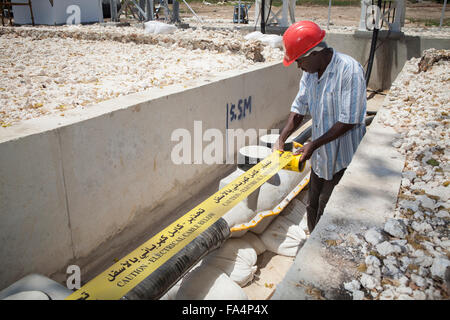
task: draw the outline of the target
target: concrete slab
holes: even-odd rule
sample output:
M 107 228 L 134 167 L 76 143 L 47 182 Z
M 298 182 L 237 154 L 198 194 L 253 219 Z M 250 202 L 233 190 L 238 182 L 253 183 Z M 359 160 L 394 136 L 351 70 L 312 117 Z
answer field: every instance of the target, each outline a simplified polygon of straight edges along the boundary
M 61 156 L 58 132 L 54 130 L 38 135 L 33 135 L 9 141 L 0 144 L 0 238 L 1 242 L 0 253 L 2 264 L 0 275 L 0 288 L 7 286 L 27 273 L 37 272 L 45 274 L 61 266 L 67 266 L 69 261 L 73 256 L 69 217 L 67 209 L 63 170 L 60 160 Z
M 244 292 L 246 293 L 250 300 L 267 300 L 272 296 L 278 283 L 280 283 L 294 261 L 294 257 L 289 257 L 278 255 L 272 252 L 266 251 L 258 257 L 257 263 L 258 269 L 255 275 L 255 279 L 250 284 L 243 288 Z
M 299 252 L 292 266 L 281 283 L 277 287 L 272 299 L 350 299 L 343 287 L 343 283 L 355 278 L 357 271 L 357 267 L 363 257 L 362 253 L 351 248 L 339 247 L 339 241 L 344 237 L 361 235 L 364 231 L 373 226 L 382 227 L 385 220 L 393 215 L 401 180 L 401 174 L 405 159 L 392 145 L 396 134 L 392 128 L 384 127 L 378 120 L 385 110 L 381 109 L 378 113 L 361 143 L 351 163 L 339 184 L 335 189 L 326 208 L 323 216 L 305 244 Z

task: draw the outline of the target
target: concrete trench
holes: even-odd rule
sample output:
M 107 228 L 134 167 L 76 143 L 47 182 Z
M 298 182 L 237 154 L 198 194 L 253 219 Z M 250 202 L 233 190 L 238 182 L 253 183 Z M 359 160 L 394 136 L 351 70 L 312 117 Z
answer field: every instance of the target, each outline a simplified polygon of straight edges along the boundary
M 114 259 L 125 253 L 183 213 L 187 206 L 205 197 L 221 178 L 230 173 L 235 167 L 230 165 L 209 167 L 204 165 L 184 171 L 179 167 L 163 165 L 165 160 L 170 158 L 171 149 L 157 142 L 158 154 L 142 150 L 156 147 L 150 141 L 169 141 L 171 130 L 182 127 L 188 128 L 207 111 L 219 118 L 225 107 L 251 97 L 254 117 L 231 123 L 231 127 L 247 129 L 252 128 L 280 128 L 284 120 L 282 112 L 270 108 L 274 105 L 289 106 L 297 91 L 299 76 L 296 70 L 283 68 L 279 63 L 272 62 L 244 71 L 228 71 L 212 80 L 199 81 L 188 88 L 175 84 L 164 90 L 157 88 L 103 102 L 84 113 L 67 111 L 64 118 L 54 115 L 5 128 L 0 137 L 0 159 L 3 165 L 0 171 L 2 182 L 1 214 L 6 221 L 0 229 L 7 239 L 11 240 L 11 249 L 3 248 L 1 254 L 8 262 L 7 271 L 0 278 L 0 287 L 3 288 L 33 271 L 49 276 L 61 285 L 66 277 L 66 265 L 79 263 L 85 273 L 83 283 L 108 267 Z M 294 258 L 267 251 L 257 256 L 255 280 L 241 289 L 249 299 L 268 299 L 273 297 L 277 284 L 286 285 L 285 276 L 294 264 Z M 136 170 L 150 173 L 149 180 L 160 182 L 163 174 L 171 174 L 171 183 L 166 189 L 154 191 L 152 184 L 137 177 Z M 304 215 L 306 191 L 302 191 L 290 204 L 288 211 Z M 348 46 L 350 35 L 330 35 L 328 42 L 339 50 L 342 44 L 344 52 L 352 48 Z M 166 105 L 178 105 L 181 112 L 188 110 L 194 113 L 183 120 L 176 119 Z M 380 71 L 380 76 L 374 75 L 379 89 L 390 84 L 392 75 Z M 27 224 L 17 227 L 9 214 L 20 211 Z M 213 119 L 204 124 L 204 128 L 226 129 L 224 122 Z M 98 197 L 110 203 L 106 208 L 85 206 Z M 417 52 L 440 41 L 432 39 L 422 39 Z M 124 201 L 121 205 L 109 195 L 119 187 Z M 33 254 L 51 246 L 58 244 L 48 257 Z M 13 236 L 28 231 L 33 244 Z M 87 165 L 102 167 L 101 175 L 109 178 L 105 181 Z M 43 225 L 48 221 L 57 222 L 57 228 L 49 230 Z M 99 213 L 98 220 L 86 225 L 92 212 Z M 15 163 L 17 158 L 31 159 L 28 165 Z M 170 128 L 161 128 L 161 117 L 168 121 Z M 36 224 L 35 210 L 41 214 L 42 224 Z M 269 88 L 274 92 L 283 92 L 283 97 L 267 94 Z M 159 133 L 148 133 L 148 125 L 158 128 Z M 25 193 L 24 202 L 18 201 L 18 193 Z M 118 166 L 125 174 L 114 176 Z M 62 290 L 52 298 L 63 296 L 67 291 Z M 280 290 L 274 298 L 286 298 Z M 256 84 L 266 77 L 273 81 Z M 181 195 L 176 201 L 168 193 Z M 17 264 L 27 266 L 20 270 L 14 269 Z M 139 145 L 128 145 L 129 141 L 139 141 Z M 410 46 L 408 38 L 400 46 Z M 193 185 L 192 189 L 185 193 L 186 187 Z M 74 158 L 83 153 L 81 161 Z M 197 102 L 200 94 L 205 101 Z M 16 254 L 25 250 L 29 255 Z M 447 46 L 447 40 L 437 46 Z M 357 55 L 365 56 L 363 51 L 359 50 Z M 384 69 L 380 62 L 376 70 Z M 395 54 L 403 55 L 403 48 Z M 50 35 L 42 31 L 43 38 Z M 155 112 L 161 116 L 154 120 Z M 169 217 L 166 212 L 174 212 Z M 151 231 L 146 230 L 151 225 Z

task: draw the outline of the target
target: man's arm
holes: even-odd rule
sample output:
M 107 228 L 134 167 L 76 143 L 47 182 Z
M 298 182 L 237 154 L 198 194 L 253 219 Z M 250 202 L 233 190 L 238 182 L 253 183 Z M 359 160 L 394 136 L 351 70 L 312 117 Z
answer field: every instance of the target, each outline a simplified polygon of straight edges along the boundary
M 327 143 L 336 139 L 351 129 L 356 125 L 354 124 L 349 124 L 340 122 L 336 122 L 327 132 L 317 139 L 307 144 L 302 147 L 295 153 L 296 155 L 302 153 L 300 160 L 300 162 L 306 161 L 311 158 L 313 152 L 318 148 Z
M 273 148 L 273 150 L 278 150 L 283 151 L 284 149 L 284 144 L 286 140 L 300 125 L 303 120 L 304 116 L 294 112 L 290 112 L 288 120 L 279 137 Z

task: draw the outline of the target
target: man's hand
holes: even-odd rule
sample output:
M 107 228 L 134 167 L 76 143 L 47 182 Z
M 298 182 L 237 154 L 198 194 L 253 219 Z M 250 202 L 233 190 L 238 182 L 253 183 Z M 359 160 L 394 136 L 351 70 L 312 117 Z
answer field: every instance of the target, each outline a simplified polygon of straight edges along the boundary
M 284 141 L 281 140 L 280 137 L 279 137 L 274 145 L 273 144 L 272 151 L 280 150 L 278 151 L 284 151 L 284 143 L 285 145 Z
M 302 154 L 302 155 L 299 160 L 300 164 L 301 163 L 310 159 L 315 149 L 313 143 L 308 143 L 301 147 L 296 151 L 292 154 L 295 155 L 297 155 Z

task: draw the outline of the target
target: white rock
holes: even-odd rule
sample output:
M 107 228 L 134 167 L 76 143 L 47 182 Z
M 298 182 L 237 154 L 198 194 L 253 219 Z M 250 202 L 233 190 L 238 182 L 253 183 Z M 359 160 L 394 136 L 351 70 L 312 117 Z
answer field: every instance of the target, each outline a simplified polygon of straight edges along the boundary
M 420 276 L 413 273 L 412 275 L 411 273 L 411 279 L 416 285 L 420 287 L 424 287 L 426 286 L 426 282 L 424 278 Z
M 407 188 L 411 186 L 411 183 L 409 179 L 405 178 L 404 177 L 401 181 L 401 184 L 402 186 Z
M 404 171 L 406 172 L 402 172 L 402 177 L 405 178 L 406 178 L 411 181 L 415 178 L 416 178 L 416 172 L 412 171 Z
M 437 276 L 443 279 L 445 275 L 446 269 L 446 268 L 450 266 L 450 260 L 446 258 L 442 257 L 438 257 L 440 258 L 435 258 L 432 265 L 430 269 L 430 271 L 433 276 Z
M 448 191 L 448 187 L 442 186 L 443 185 L 440 185 L 436 186 L 430 187 L 432 186 L 426 186 L 424 189 L 426 193 L 430 195 L 439 197 L 441 201 L 445 201 L 444 202 L 448 201 L 450 192 Z
M 370 290 L 375 288 L 379 283 L 379 282 L 376 278 L 369 275 L 365 273 L 364 272 L 360 280 L 361 285 L 365 288 Z
M 441 218 L 446 218 L 450 217 L 450 215 L 447 211 L 441 210 L 440 211 L 439 210 L 437 214 L 436 212 L 436 217 Z
M 393 300 L 395 297 L 395 295 L 392 289 L 388 289 L 384 291 L 380 294 L 380 295 L 379 299 L 382 300 Z
M 381 242 L 385 240 L 386 237 L 382 234 L 375 228 L 372 228 L 365 232 L 364 236 L 365 240 L 373 245 L 376 245 Z
M 344 284 L 344 288 L 349 291 L 353 292 L 354 291 L 359 290 L 361 285 L 360 285 L 359 281 L 355 280 L 352 280 L 352 281 L 345 283 Z
M 414 290 L 413 295 L 414 300 L 425 300 L 426 298 L 426 294 L 423 292 L 418 290 Z
M 406 276 L 402 275 L 398 280 L 402 286 L 406 286 L 408 284 L 409 280 Z
M 401 251 L 400 247 L 396 246 L 394 246 L 390 243 L 387 241 L 385 241 L 381 243 L 377 245 L 376 244 L 376 249 L 378 253 L 379 253 L 383 256 L 386 256 L 392 253 L 397 252 L 401 252 Z
M 434 200 L 430 198 L 425 195 L 420 195 L 422 196 L 417 196 L 417 198 L 415 199 L 419 200 L 422 206 L 423 207 L 430 210 L 434 210 L 436 204 Z
M 445 248 L 449 248 L 450 246 L 450 240 L 444 240 L 446 241 L 442 241 L 441 240 L 440 245 Z
M 364 292 L 360 290 L 356 290 L 352 292 L 353 301 L 354 300 L 363 300 L 364 296 Z
M 424 222 L 418 223 L 420 222 L 413 221 L 411 225 L 412 228 L 416 231 L 420 233 L 424 233 L 430 231 L 434 230 L 433 229 L 428 223 Z
M 420 266 L 425 267 L 429 267 L 433 264 L 433 260 L 434 261 L 432 257 L 425 255 L 420 257 L 419 257 L 415 259 L 415 264 L 418 264 Z
M 400 207 L 406 210 L 406 209 L 410 209 L 414 212 L 418 211 L 419 209 L 419 201 L 402 200 L 398 202 L 399 207 Z
M 401 294 L 407 294 L 409 295 L 413 293 L 413 290 L 409 287 L 403 286 L 401 286 L 397 288 L 396 291 Z
M 398 238 L 405 238 L 408 233 L 407 227 L 406 226 L 403 222 L 403 221 L 391 218 L 389 218 L 386 222 L 384 226 L 384 230 L 391 235 Z
M 406 294 L 402 294 L 400 295 L 399 295 L 397 299 L 400 300 L 414 300 L 412 297 Z
M 379 267 L 381 264 L 380 260 L 376 257 L 372 255 L 370 255 L 365 258 L 365 264 L 368 266 L 375 266 Z

